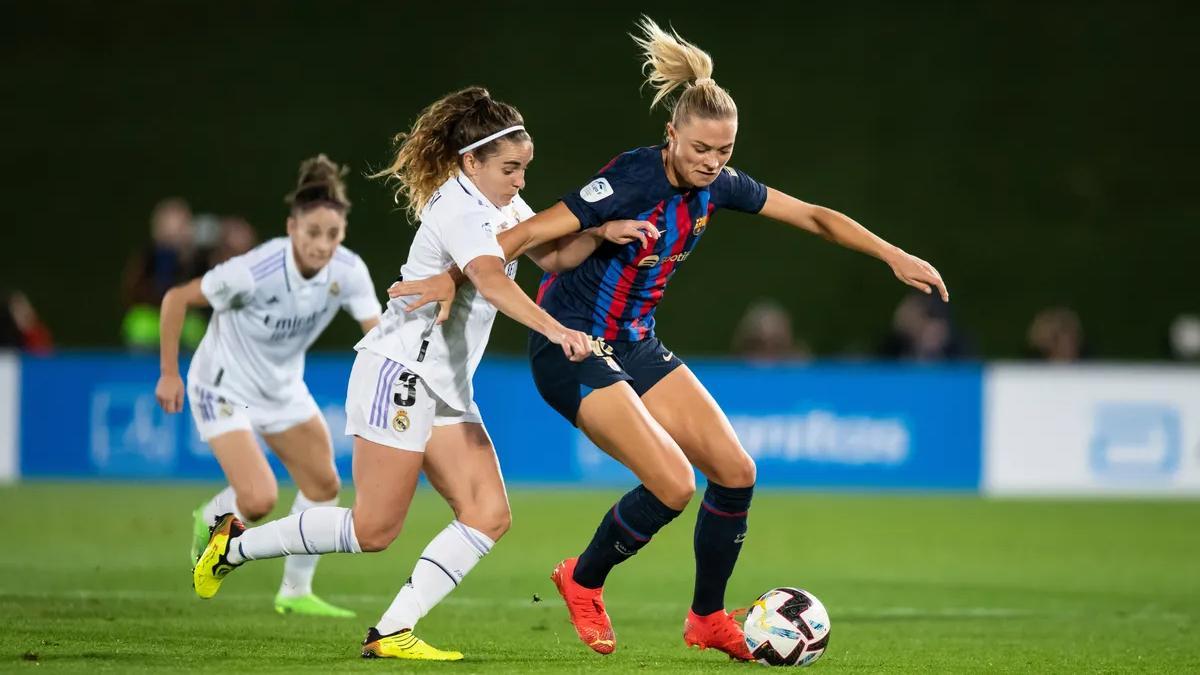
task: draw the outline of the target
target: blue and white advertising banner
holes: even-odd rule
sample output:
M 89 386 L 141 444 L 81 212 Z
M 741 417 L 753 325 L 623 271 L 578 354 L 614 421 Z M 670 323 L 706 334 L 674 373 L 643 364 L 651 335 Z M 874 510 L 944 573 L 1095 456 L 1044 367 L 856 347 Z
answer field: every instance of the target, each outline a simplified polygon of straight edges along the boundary
M 980 473 L 981 368 L 975 366 L 933 367 L 867 365 L 827 365 L 768 367 L 698 361 L 691 366 L 724 409 L 743 444 L 759 465 L 759 484 L 824 488 L 978 489 Z M 170 416 L 159 409 L 153 394 L 158 372 L 156 358 L 110 355 L 71 355 L 48 358 L 25 357 L 21 367 L 20 471 L 25 477 L 94 477 L 128 479 L 218 479 L 222 474 L 206 446 L 198 437 L 188 411 Z M 506 479 L 513 483 L 631 485 L 634 477 L 598 449 L 540 400 L 524 360 L 491 358 L 482 365 L 476 377 L 476 397 L 497 450 Z M 350 481 L 350 439 L 343 435 L 345 385 L 353 357 L 349 355 L 310 355 L 304 376 L 331 429 L 339 472 Z
M 0 484 L 16 480 L 19 476 L 19 429 L 20 407 L 20 359 L 16 352 L 0 351 Z
M 999 365 L 988 369 L 985 388 L 985 432 L 984 489 L 992 494 L 1200 494 L 1200 369 L 1121 366 L 1049 366 Z
M 699 362 L 690 365 L 727 414 L 741 443 L 758 465 L 758 485 L 843 489 L 864 488 L 977 490 L 979 482 L 980 457 L 981 371 L 978 366 L 929 366 L 830 364 L 779 367 Z M 577 431 L 574 448 L 582 474 L 592 481 L 629 483 L 633 477 Z

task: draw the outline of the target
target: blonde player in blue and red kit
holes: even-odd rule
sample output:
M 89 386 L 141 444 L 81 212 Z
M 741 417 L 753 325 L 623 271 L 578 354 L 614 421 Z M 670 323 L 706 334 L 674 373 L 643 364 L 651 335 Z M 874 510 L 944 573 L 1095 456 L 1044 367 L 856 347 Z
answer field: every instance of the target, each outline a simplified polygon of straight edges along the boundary
M 708 478 L 694 530 L 696 574 L 692 605 L 683 625 L 686 645 L 717 649 L 743 661 L 751 658 L 740 627 L 725 609 L 724 593 L 745 537 L 756 469 L 715 400 L 694 375 L 656 336 L 654 315 L 669 282 L 709 228 L 714 211 L 722 208 L 761 214 L 885 261 L 900 281 L 948 300 L 944 283 L 934 267 L 883 240 L 841 213 L 802 201 L 768 187 L 728 165 L 737 133 L 737 108 L 729 94 L 712 79 L 712 60 L 706 52 L 644 19 L 637 42 L 644 51 L 648 81 L 657 91 L 652 106 L 682 87 L 674 103 L 665 144 L 635 149 L 618 156 L 581 188 L 499 240 L 509 260 L 531 247 L 532 232 L 544 240 L 588 230 L 612 219 L 639 219 L 653 224 L 659 236 L 621 245 L 598 242 L 590 257 L 570 271 L 547 275 L 539 291 L 539 304 L 564 325 L 592 336 L 593 356 L 575 364 L 541 336 L 530 335 L 530 357 L 536 385 L 546 402 L 643 481 L 606 511 L 590 543 L 580 555 L 562 561 L 552 573 L 580 639 L 598 653 L 612 653 L 617 641 L 601 594 L 609 571 L 647 544 L 655 533 L 681 513 L 695 493 L 693 465 Z M 388 295 L 421 294 L 412 307 L 454 296 L 455 274 L 393 285 Z

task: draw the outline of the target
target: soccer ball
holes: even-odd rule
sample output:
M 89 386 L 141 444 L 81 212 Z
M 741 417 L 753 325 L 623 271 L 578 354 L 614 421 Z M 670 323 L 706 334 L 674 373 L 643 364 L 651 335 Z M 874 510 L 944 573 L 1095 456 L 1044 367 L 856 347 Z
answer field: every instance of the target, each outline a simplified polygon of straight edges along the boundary
M 745 641 L 754 658 L 760 663 L 773 666 L 807 666 L 818 660 L 827 647 L 830 633 L 830 622 L 827 610 L 815 596 L 801 589 L 785 587 L 770 590 L 756 600 L 747 614 L 744 624 Z

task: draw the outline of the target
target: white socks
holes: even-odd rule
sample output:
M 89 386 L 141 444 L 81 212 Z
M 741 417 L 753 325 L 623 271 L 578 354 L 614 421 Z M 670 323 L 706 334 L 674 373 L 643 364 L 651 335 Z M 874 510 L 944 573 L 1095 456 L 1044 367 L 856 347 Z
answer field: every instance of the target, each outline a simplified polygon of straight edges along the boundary
M 456 520 L 435 537 L 423 551 L 408 581 L 385 612 L 376 627 L 380 634 L 385 635 L 404 629 L 410 629 L 438 603 L 455 588 L 483 556 L 494 546 L 494 542 L 484 534 Z
M 311 555 L 335 552 L 358 553 L 362 552 L 354 531 L 353 512 L 349 508 L 326 506 L 317 506 L 247 530 L 242 535 L 231 540 L 227 557 L 230 563 L 237 564 L 250 560 L 296 555 Z
M 285 597 L 299 597 L 308 595 L 312 593 L 312 581 L 319 558 L 317 555 L 293 555 L 286 558 L 284 566 L 284 574 L 278 594 Z M 289 515 L 295 515 L 315 507 L 332 507 L 337 505 L 337 498 L 321 502 L 310 501 L 302 492 L 297 491 L 296 497 Z
M 211 527 L 222 514 L 233 513 L 240 521 L 247 522 L 246 519 L 237 507 L 236 496 L 232 486 L 228 486 L 212 498 L 203 508 L 203 516 L 207 525 Z

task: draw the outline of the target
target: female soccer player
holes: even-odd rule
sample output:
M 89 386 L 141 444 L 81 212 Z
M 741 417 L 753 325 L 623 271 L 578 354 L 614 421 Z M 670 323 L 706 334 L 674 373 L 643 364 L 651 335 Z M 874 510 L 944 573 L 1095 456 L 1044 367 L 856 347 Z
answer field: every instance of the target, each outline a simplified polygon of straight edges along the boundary
M 292 555 L 384 550 L 399 534 L 421 471 L 452 508 L 456 519 L 426 546 L 408 581 L 363 642 L 362 656 L 433 660 L 459 660 L 462 653 L 436 649 L 412 635 L 414 624 L 455 587 L 509 528 L 510 512 L 496 455 L 473 397 L 472 378 L 484 352 L 497 309 L 525 325 L 560 350 L 568 364 L 591 354 L 586 334 L 565 327 L 538 306 L 512 280 L 517 266 L 506 263 L 495 235 L 533 214 L 519 195 L 534 148 L 517 109 L 492 98 L 485 89 L 474 87 L 446 96 L 423 111 L 409 133 L 397 136 L 399 147 L 392 165 L 378 175 L 398 180 L 398 193 L 421 220 L 401 274 L 406 277 L 430 277 L 457 263 L 473 285 L 455 299 L 453 317 L 440 326 L 435 310 L 408 314 L 391 303 L 380 324 L 360 342 L 347 393 L 347 433 L 354 436 L 354 479 L 357 497 L 353 508 L 316 508 L 245 531 L 233 513 L 220 519 L 194 572 L 194 588 L 201 597 L 211 597 L 229 572 L 246 561 Z M 543 246 L 533 255 L 549 267 L 577 265 L 595 246 L 577 241 L 573 247 Z M 601 230 L 618 242 L 639 236 L 631 223 Z
M 670 279 L 694 249 L 718 207 L 758 213 L 883 260 L 902 282 L 949 299 L 944 283 L 934 267 L 879 238 L 844 214 L 796 199 L 728 166 L 737 133 L 737 107 L 729 94 L 712 79 L 712 59 L 702 50 L 644 18 L 636 42 L 643 49 L 649 82 L 656 90 L 652 108 L 682 87 L 672 106 L 666 144 L 632 150 L 615 158 L 578 191 L 498 239 L 510 260 L 539 240 L 552 239 L 617 218 L 646 219 L 657 227 L 662 236 L 620 246 L 602 245 L 577 268 L 544 278 L 538 303 L 566 326 L 591 334 L 595 357 L 573 364 L 555 353 L 541 336 L 530 335 L 530 356 L 536 384 L 547 402 L 643 481 L 605 513 L 590 543 L 579 556 L 562 561 L 552 573 L 580 639 L 598 653 L 612 653 L 616 637 L 603 603 L 602 589 L 609 571 L 648 543 L 654 534 L 681 513 L 694 494 L 693 465 L 709 479 L 695 526 L 696 577 L 692 605 L 685 621 L 684 638 L 687 645 L 718 649 L 738 659 L 750 659 L 740 627 L 725 610 L 724 593 L 745 537 L 756 469 L 720 408 L 696 377 L 654 334 L 654 312 Z M 388 294 L 421 295 L 410 308 L 453 297 L 455 276 L 448 274 L 426 280 L 410 280 L 393 286 Z
M 339 487 L 329 431 L 303 380 L 305 353 L 341 307 L 359 321 L 365 333 L 378 323 L 381 309 L 367 268 L 358 256 L 342 246 L 350 204 L 342 178 L 346 171 L 321 154 L 302 163 L 297 188 L 288 198 L 287 236 L 273 239 L 212 269 L 201 278 L 171 289 L 163 298 L 161 316 L 161 373 L 155 396 L 166 413 L 180 412 L 186 388 L 177 368 L 180 331 L 188 307 L 212 306 L 214 316 L 191 362 L 187 382 L 191 411 L 202 439 L 209 444 L 230 485 L 193 513 L 192 561 L 197 558 L 219 516 L 231 512 L 250 523 L 270 514 L 277 500 L 277 482 L 255 438 L 256 431 L 282 461 L 299 489 L 291 513 L 336 504 Z M 352 618 L 353 612 L 329 604 L 311 592 L 317 557 L 305 556 L 288 560 L 274 606 L 278 612 Z

